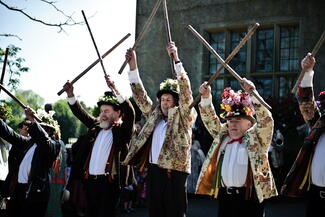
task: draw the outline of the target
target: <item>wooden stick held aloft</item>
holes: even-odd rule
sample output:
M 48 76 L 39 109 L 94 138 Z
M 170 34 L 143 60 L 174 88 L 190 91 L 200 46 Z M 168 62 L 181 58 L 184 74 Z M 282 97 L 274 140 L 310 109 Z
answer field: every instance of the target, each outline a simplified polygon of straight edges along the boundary
M 242 82 L 242 78 L 226 63 L 225 62 L 219 55 L 209 44 L 193 27 L 189 25 L 188 28 L 204 45 L 217 59 L 232 75 L 237 80 L 241 83 Z M 256 90 L 254 91 L 252 91 L 252 93 L 260 103 L 264 105 L 266 108 L 271 109 L 271 108 L 258 93 Z
M 324 42 L 325 40 L 325 32 L 324 30 L 320 38 L 312 51 L 311 55 L 314 57 L 315 57 L 320 48 Z M 291 92 L 291 93 L 295 94 L 297 91 L 298 87 L 300 84 L 304 76 L 305 72 L 303 69 L 300 73 L 298 78 Z
M 172 41 L 171 33 L 170 28 L 169 18 L 168 15 L 167 0 L 163 0 L 163 8 L 165 21 L 166 33 L 167 37 L 167 41 L 168 43 Z M 175 67 L 175 63 L 172 56 L 170 56 L 170 62 L 172 75 L 176 76 Z
M 251 29 L 250 27 L 250 29 L 243 39 L 240 42 L 228 56 L 225 60 L 226 63 L 229 63 L 233 58 L 246 43 L 251 37 L 255 32 L 258 27 L 260 26 L 259 23 L 255 23 Z M 224 67 L 222 64 L 217 70 L 210 78 L 207 83 L 208 85 L 212 85 L 210 84 L 219 77 L 220 74 Z M 198 96 L 197 96 L 189 107 L 190 109 L 198 104 L 201 98 L 201 94 L 199 92 Z
M 3 64 L 2 73 L 1 75 L 0 84 L 3 84 L 3 82 L 5 74 L 6 67 L 7 63 L 7 59 L 9 54 L 9 48 L 6 48 L 4 60 Z M 1 88 L 0 91 L 1 93 Z
M 100 62 L 100 59 L 98 59 L 95 61 L 90 65 L 82 72 L 71 81 L 71 84 L 73 84 L 77 81 L 82 77 L 91 69 L 99 62 Z M 101 56 L 103 60 L 108 54 L 109 54 L 122 43 L 132 34 L 129 33 L 125 36 L 119 41 L 111 48 Z M 60 96 L 64 91 L 64 89 L 62 89 L 56 94 Z
M 142 30 L 136 40 L 132 48 L 134 50 L 136 50 L 138 47 L 148 29 L 148 28 L 152 21 L 160 5 L 162 0 L 157 0 L 157 1 L 151 13 Z M 125 60 L 120 69 L 118 73 L 119 74 L 121 74 L 126 66 L 127 64 L 127 60 Z

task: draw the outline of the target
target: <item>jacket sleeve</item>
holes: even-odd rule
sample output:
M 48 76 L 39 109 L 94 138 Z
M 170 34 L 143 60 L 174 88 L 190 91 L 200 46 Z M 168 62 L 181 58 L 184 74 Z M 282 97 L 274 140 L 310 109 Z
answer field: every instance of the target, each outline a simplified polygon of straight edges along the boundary
M 121 109 L 123 113 L 122 121 L 123 121 L 121 128 L 122 128 L 123 132 L 123 136 L 125 139 L 125 143 L 129 143 L 130 140 L 133 133 L 135 118 L 135 112 L 131 102 L 127 99 L 121 104 Z
M 179 101 L 179 105 L 180 111 L 182 115 L 182 118 L 185 119 L 185 122 L 191 125 L 195 122 L 197 115 L 195 108 L 193 108 L 189 109 L 190 104 L 193 102 L 193 98 L 192 94 L 190 81 L 188 76 L 181 64 L 178 64 L 174 67 L 179 67 L 181 72 L 178 76 L 178 79 L 180 88 Z M 189 126 L 187 127 L 192 127 L 190 126 Z
M 90 128 L 97 122 L 96 118 L 88 114 L 86 110 L 83 108 L 82 107 L 78 101 L 77 101 L 72 105 L 69 104 L 69 106 L 74 115 L 84 124 L 89 128 Z
M 17 133 L 1 119 L 0 120 L 0 137 L 4 139 L 8 142 L 13 145 L 17 145 L 26 146 L 26 147 L 30 144 L 30 140 L 32 140 L 28 137 L 25 137 Z
M 213 138 L 217 137 L 219 133 L 221 130 L 222 125 L 219 118 L 216 113 L 213 105 L 212 102 L 211 103 L 205 106 L 201 105 L 201 103 L 199 104 L 199 108 L 202 120 L 204 125 L 210 134 Z
M 259 103 L 255 104 L 254 105 L 255 112 L 256 118 L 256 122 L 255 126 L 251 129 L 255 130 L 259 139 L 261 144 L 266 147 L 269 147 L 271 143 L 273 135 L 274 123 L 274 121 L 271 113 L 266 107 Z M 258 102 L 256 101 L 258 100 L 253 100 L 254 101 Z
M 60 142 L 55 140 L 51 139 L 39 123 L 36 122 L 30 126 L 28 131 L 31 137 L 36 144 L 36 145 L 41 147 L 39 148 L 44 151 L 51 160 L 54 161 L 58 154 L 59 154 L 61 145 Z
M 299 87 L 298 91 L 296 95 L 297 101 L 298 99 L 299 107 L 300 111 L 306 123 L 311 127 L 315 124 L 318 119 L 319 119 L 320 115 L 319 111 L 315 102 L 314 95 L 313 87 L 303 87 L 305 88 Z
M 139 82 L 141 83 L 131 84 L 131 88 L 133 96 L 134 99 L 137 105 L 145 117 L 145 118 L 149 118 L 148 117 L 151 112 L 153 108 L 153 103 L 149 96 L 148 95 L 142 83 L 143 82 Z

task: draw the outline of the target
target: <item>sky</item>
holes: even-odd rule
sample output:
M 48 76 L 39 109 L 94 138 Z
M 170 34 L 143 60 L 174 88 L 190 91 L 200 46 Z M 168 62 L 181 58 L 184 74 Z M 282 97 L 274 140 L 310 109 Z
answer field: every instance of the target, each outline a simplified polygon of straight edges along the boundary
M 0 48 L 5 49 L 8 45 L 13 44 L 21 48 L 19 56 L 25 59 L 24 65 L 30 68 L 29 72 L 23 74 L 20 78 L 20 82 L 19 89 L 26 90 L 31 90 L 45 99 L 45 103 L 53 103 L 61 99 L 66 99 L 66 92 L 59 96 L 56 94 L 63 86 L 67 80 L 72 80 L 92 63 L 97 59 L 97 54 L 86 25 L 68 26 L 64 27 L 66 33 L 62 32 L 58 34 L 59 28 L 46 26 L 32 21 L 20 13 L 8 10 L 4 6 L 0 5 L 0 34 L 9 34 L 18 35 L 22 40 L 12 37 L 0 37 Z M 89 24 L 96 42 L 99 51 L 102 55 L 128 33 L 132 35 L 103 60 L 105 67 L 107 73 L 111 75 L 121 93 L 126 96 L 130 96 L 131 92 L 127 79 L 127 75 L 128 65 L 124 70 L 123 74 L 118 76 L 118 72 L 125 59 L 125 53 L 128 48 L 133 46 L 135 39 L 136 0 L 57 0 L 55 5 L 69 15 L 73 13 L 73 18 L 77 21 L 83 21 L 81 10 L 85 12 Z M 100 97 L 108 88 L 104 79 L 104 74 L 100 64 L 98 64 L 74 84 L 74 91 L 76 96 L 88 106 L 94 106 Z M 50 6 L 38 0 L 2 0 L 12 6 L 23 9 L 34 17 L 53 23 L 66 20 L 61 15 Z M 0 97 L 2 99 L 8 97 L 3 92 Z M 4 84 L 6 84 L 8 78 L 5 78 Z

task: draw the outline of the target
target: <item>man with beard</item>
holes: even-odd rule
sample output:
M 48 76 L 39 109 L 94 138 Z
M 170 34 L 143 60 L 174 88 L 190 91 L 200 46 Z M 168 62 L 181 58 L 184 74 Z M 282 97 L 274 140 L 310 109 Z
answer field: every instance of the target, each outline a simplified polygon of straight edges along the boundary
M 127 184 L 127 168 L 120 168 L 120 158 L 124 158 L 128 151 L 128 144 L 131 138 L 135 116 L 134 110 L 130 101 L 121 96 L 115 87 L 114 82 L 110 80 L 109 76 L 104 77 L 108 85 L 115 89 L 116 97 L 110 92 L 105 92 L 105 96 L 101 97 L 97 104 L 100 110 L 100 116 L 96 118 L 88 114 L 81 106 L 79 102 L 75 99 L 72 85 L 69 81 L 63 86 L 67 94 L 70 107 L 76 117 L 90 129 L 82 141 L 76 157 L 75 162 L 72 166 L 75 175 L 85 179 L 86 189 L 87 213 L 89 217 L 110 217 L 115 216 L 115 212 L 120 193 L 120 188 Z

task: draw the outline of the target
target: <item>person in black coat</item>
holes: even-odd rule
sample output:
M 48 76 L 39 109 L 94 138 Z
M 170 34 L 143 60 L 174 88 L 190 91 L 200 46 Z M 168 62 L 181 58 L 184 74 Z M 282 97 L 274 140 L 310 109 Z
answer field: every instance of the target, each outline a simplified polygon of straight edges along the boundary
M 84 138 L 80 142 L 78 150 L 72 166 L 72 175 L 82 177 L 85 181 L 87 213 L 89 217 L 111 217 L 116 215 L 116 210 L 120 195 L 121 187 L 126 187 L 130 169 L 125 166 L 121 167 L 120 160 L 124 159 L 128 151 L 128 145 L 132 135 L 135 117 L 135 113 L 132 105 L 130 101 L 119 94 L 109 76 L 105 77 L 107 84 L 115 90 L 116 96 L 113 95 L 112 92 L 105 92 L 105 96 L 101 97 L 97 104 L 100 110 L 100 114 L 97 118 L 90 115 L 82 108 L 79 102 L 75 99 L 72 85 L 69 81 L 64 85 L 64 89 L 67 93 L 69 105 L 74 115 L 89 128 L 88 132 Z
M 44 217 L 50 193 L 49 184 L 49 171 L 60 150 L 60 145 L 59 141 L 53 138 L 59 133 L 59 127 L 56 121 L 53 120 L 50 115 L 45 115 L 45 112 L 39 112 L 39 116 L 43 122 L 37 123 L 34 117 L 35 112 L 31 108 L 27 107 L 25 110 L 26 117 L 32 122 L 28 129 L 29 135 L 28 137 L 18 134 L 1 119 L 0 120 L 0 137 L 11 143 L 12 147 L 9 154 L 9 172 L 6 179 L 4 188 L 1 194 L 2 197 L 8 200 L 7 206 L 9 215 L 11 217 Z

